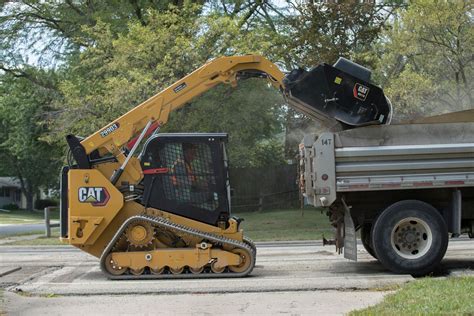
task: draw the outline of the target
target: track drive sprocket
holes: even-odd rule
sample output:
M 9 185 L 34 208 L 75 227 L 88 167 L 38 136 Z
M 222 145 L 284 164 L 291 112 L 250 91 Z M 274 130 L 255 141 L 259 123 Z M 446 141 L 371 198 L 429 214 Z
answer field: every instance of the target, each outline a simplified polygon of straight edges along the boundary
M 155 234 L 153 226 L 149 222 L 143 221 L 139 221 L 135 223 L 126 228 L 126 236 L 127 240 L 132 246 L 141 248 L 150 245 L 152 242 Z

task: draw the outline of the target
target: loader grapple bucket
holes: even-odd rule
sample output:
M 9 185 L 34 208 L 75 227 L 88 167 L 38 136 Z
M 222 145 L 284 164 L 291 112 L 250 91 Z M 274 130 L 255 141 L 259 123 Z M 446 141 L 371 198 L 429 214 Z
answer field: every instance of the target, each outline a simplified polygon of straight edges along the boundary
M 346 59 L 340 58 L 334 66 L 322 64 L 308 71 L 300 69 L 293 71 L 286 76 L 284 80 L 288 102 L 312 118 L 325 122 L 336 120 L 343 123 L 350 128 L 360 126 L 376 124 L 389 124 L 392 110 L 391 106 L 382 89 L 370 83 L 370 71 Z

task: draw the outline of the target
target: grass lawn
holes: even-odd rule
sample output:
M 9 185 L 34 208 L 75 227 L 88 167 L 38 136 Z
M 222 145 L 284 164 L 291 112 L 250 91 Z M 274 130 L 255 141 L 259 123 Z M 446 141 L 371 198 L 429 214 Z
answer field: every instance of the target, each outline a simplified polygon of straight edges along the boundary
M 24 240 L 12 241 L 14 242 L 4 244 L 4 246 L 11 246 L 15 245 L 22 246 L 62 246 L 67 244 L 61 243 L 58 236 L 53 236 L 49 238 L 43 237 L 44 236 L 29 240 Z
M 34 239 L 21 239 L 2 244 L 0 246 L 10 246 L 14 245 L 25 246 L 48 245 L 67 245 L 59 241 L 59 228 L 52 228 L 51 233 L 51 237 L 49 238 L 42 236 L 38 237 Z M 35 234 L 44 234 L 44 230 L 39 232 L 32 232 L 19 235 L 15 236 L 25 236 Z M 8 236 L 5 238 L 10 238 L 13 236 Z
M 313 208 L 307 208 L 302 211 L 301 209 L 270 210 L 260 211 L 236 214 L 245 220 L 242 224 L 245 235 L 256 241 L 296 240 L 308 240 L 321 239 L 323 235 L 327 238 L 333 238 L 333 231 L 329 223 L 329 219 L 325 214 L 321 214 L 320 210 Z M 41 237 L 30 240 L 19 240 L 10 242 L 2 245 L 65 245 L 59 241 L 59 231 L 57 228 L 52 230 L 52 238 Z M 23 235 L 33 234 L 31 233 L 21 234 Z M 34 232 L 42 234 L 42 232 Z
M 454 277 L 443 279 L 437 279 L 427 278 L 416 280 L 405 285 L 395 293 L 386 296 L 382 302 L 374 306 L 360 310 L 351 312 L 350 316 L 363 315 L 448 315 L 474 315 L 474 277 L 467 277 Z
M 44 211 L 34 211 L 34 212 L 22 210 L 13 210 L 9 212 L 0 211 L 0 224 L 29 224 L 44 223 Z M 53 221 L 59 219 L 59 211 L 50 211 L 50 217 Z
M 4 297 L 3 295 L 4 291 L 4 290 L 0 288 L 0 316 L 6 315 L 4 308 L 5 308 Z
M 303 213 L 301 209 L 268 210 L 242 213 L 236 214 L 237 216 L 246 219 L 242 224 L 244 230 L 244 234 L 255 241 L 271 241 L 294 240 L 309 240 L 322 239 L 323 233 L 326 239 L 333 238 L 333 230 L 329 222 L 329 218 L 318 209 L 312 208 L 304 208 Z

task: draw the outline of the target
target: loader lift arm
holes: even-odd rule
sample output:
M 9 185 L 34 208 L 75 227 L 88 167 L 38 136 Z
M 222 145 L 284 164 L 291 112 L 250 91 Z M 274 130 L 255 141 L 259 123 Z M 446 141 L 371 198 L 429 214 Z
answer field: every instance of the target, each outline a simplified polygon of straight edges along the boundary
M 246 75 L 266 76 L 271 84 L 278 89 L 283 90 L 283 81 L 284 75 L 275 64 L 263 57 L 255 55 L 223 57 L 212 60 L 196 70 L 134 108 L 100 130 L 81 141 L 81 143 L 87 155 L 98 149 L 100 156 L 110 152 L 117 158 L 119 162 L 124 162 L 125 156 L 120 150 L 130 139 L 145 127 L 148 122 L 157 122 L 161 125 L 166 123 L 171 112 L 184 106 L 187 102 L 209 90 L 220 83 L 236 85 L 239 74 L 244 71 L 250 71 Z

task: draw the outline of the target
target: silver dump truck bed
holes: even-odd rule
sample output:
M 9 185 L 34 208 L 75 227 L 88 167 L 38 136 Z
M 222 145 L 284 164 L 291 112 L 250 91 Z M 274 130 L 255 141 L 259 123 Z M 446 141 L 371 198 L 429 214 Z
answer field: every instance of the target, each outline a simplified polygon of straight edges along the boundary
M 329 206 L 335 201 L 339 192 L 414 189 L 444 187 L 457 187 L 474 186 L 474 123 L 464 122 L 457 122 L 443 123 L 427 123 L 372 126 L 332 133 L 328 132 L 318 135 L 306 135 L 301 147 L 304 166 L 303 176 L 304 192 L 309 204 L 316 206 Z

